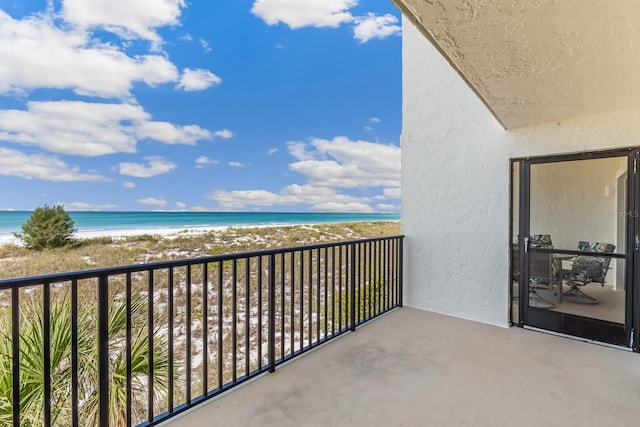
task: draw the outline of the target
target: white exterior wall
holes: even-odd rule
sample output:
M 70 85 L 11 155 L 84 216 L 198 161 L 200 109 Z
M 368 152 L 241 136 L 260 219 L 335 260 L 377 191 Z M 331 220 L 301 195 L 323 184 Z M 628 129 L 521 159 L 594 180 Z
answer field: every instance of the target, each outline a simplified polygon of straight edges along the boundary
M 402 228 L 406 238 L 404 303 L 409 306 L 487 323 L 506 326 L 508 322 L 509 253 L 511 242 L 509 235 L 509 158 L 640 145 L 640 109 L 633 109 L 508 130 L 504 130 L 481 101 L 423 35 L 405 18 L 403 22 L 403 106 L 402 155 Z

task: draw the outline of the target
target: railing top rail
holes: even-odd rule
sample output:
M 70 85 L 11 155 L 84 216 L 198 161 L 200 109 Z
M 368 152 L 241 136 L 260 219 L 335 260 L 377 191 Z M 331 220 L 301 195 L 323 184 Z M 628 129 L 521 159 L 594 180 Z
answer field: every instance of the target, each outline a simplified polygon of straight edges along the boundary
M 208 256 L 193 258 L 189 258 L 130 265 L 62 273 L 6 279 L 0 280 L 0 291 L 17 287 L 24 287 L 49 283 L 49 284 L 94 278 L 104 276 L 113 276 L 146 271 L 188 266 L 189 265 L 228 261 L 247 258 L 297 252 L 332 247 L 337 247 L 379 241 L 403 239 L 404 235 L 394 235 L 374 238 L 361 239 L 281 248 Z

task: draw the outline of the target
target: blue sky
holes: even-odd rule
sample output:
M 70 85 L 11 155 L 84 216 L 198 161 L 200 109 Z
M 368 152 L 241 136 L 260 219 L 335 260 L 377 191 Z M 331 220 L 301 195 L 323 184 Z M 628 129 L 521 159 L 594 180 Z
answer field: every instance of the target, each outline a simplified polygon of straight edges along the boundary
M 387 0 L 0 0 L 0 209 L 28 210 L 44 204 L 62 204 L 70 210 L 293 211 L 362 212 L 399 212 L 400 197 L 401 59 L 400 12 Z

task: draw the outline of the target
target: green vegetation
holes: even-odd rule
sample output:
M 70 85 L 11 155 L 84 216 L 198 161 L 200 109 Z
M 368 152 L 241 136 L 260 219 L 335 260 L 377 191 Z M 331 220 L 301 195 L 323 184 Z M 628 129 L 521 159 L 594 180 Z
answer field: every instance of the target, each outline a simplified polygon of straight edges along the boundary
M 355 297 L 356 319 L 356 323 L 371 317 L 375 314 L 388 310 L 391 306 L 387 299 L 389 293 L 392 292 L 392 285 L 383 278 L 380 278 L 374 281 L 367 282 L 356 287 Z M 351 315 L 350 298 L 347 293 L 350 292 L 346 290 L 341 294 L 334 295 L 334 302 L 337 306 L 341 317 L 338 321 L 343 325 L 349 324 Z
M 44 388 L 43 355 L 44 324 L 40 296 L 26 295 L 21 303 L 20 368 L 21 425 L 28 427 L 42 425 Z M 71 425 L 71 392 L 72 388 L 71 347 L 72 339 L 70 298 L 66 294 L 54 296 L 51 308 L 50 324 L 51 390 L 51 414 L 52 424 Z M 98 413 L 98 372 L 96 306 L 88 301 L 78 307 L 78 335 L 79 381 L 78 390 L 80 425 L 95 425 Z M 125 341 L 126 319 L 126 303 L 117 297 L 109 308 L 110 424 L 115 426 L 126 425 L 126 345 Z M 149 371 L 147 331 L 145 326 L 133 329 L 132 344 L 133 413 L 138 415 L 137 419 L 142 419 L 146 403 L 147 375 Z M 12 353 L 10 320 L 6 314 L 0 318 L 0 425 L 12 425 Z M 166 396 L 167 368 L 166 340 L 156 330 L 153 361 L 155 398 L 161 400 Z M 144 300 L 137 297 L 132 304 L 132 325 L 145 325 L 146 316 Z
M 22 226 L 22 233 L 15 233 L 15 236 L 23 241 L 26 248 L 38 250 L 68 247 L 75 243 L 73 236 L 75 230 L 74 225 L 74 221 L 71 216 L 67 213 L 62 205 L 58 205 L 51 207 L 45 204 L 43 207 L 38 207 L 31 215 Z

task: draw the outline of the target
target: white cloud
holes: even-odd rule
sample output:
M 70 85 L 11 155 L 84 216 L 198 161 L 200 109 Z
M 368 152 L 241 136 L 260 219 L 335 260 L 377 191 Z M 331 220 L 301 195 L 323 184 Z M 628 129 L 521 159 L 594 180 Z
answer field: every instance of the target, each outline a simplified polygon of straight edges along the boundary
M 342 204 L 353 204 L 362 203 L 365 199 L 343 194 L 339 194 L 332 189 L 315 187 L 308 185 L 302 185 L 293 184 L 282 189 L 279 194 L 264 190 L 246 190 L 226 191 L 222 190 L 214 191 L 209 194 L 210 198 L 217 201 L 223 209 L 241 209 L 247 206 L 253 206 L 302 205 L 306 204 L 313 206 L 324 204 L 328 200 Z
M 354 38 L 363 44 L 374 38 L 382 39 L 394 35 L 400 35 L 401 28 L 397 17 L 391 14 L 379 15 L 370 12 L 363 16 L 355 16 L 349 11 L 358 4 L 358 0 L 255 0 L 251 12 L 265 21 L 268 25 L 287 24 L 292 30 L 304 27 L 329 27 L 336 28 L 343 24 L 353 23 Z M 281 44 L 277 44 L 276 48 L 281 48 Z
M 365 17 L 357 17 L 355 20 L 356 24 L 354 28 L 354 38 L 358 40 L 361 43 L 365 43 L 374 38 L 382 39 L 394 35 L 400 35 L 401 31 L 401 27 L 398 24 L 398 18 L 392 14 L 376 15 L 372 13 L 368 13 Z
M 130 181 L 124 181 L 122 184 L 123 187 L 126 188 L 135 188 L 135 183 Z
M 185 209 L 187 205 L 185 203 L 181 202 L 176 202 L 175 204 L 177 209 L 182 210 L 184 210 Z
M 210 46 L 209 42 L 202 38 L 199 38 L 199 42 L 203 49 L 205 53 L 209 53 L 210 52 L 213 50 Z
M 337 27 L 341 24 L 351 22 L 354 18 L 348 10 L 357 5 L 357 0 L 256 0 L 253 5 L 251 12 L 265 21 L 268 25 L 275 25 L 279 23 L 283 23 L 294 29 L 307 26 L 318 27 Z
M 177 81 L 179 76 L 176 67 L 162 55 L 144 55 L 130 57 L 113 44 L 97 43 L 87 32 L 57 28 L 50 19 L 37 16 L 16 21 L 0 9 L 0 94 L 27 91 L 38 88 L 70 89 L 81 95 L 124 98 L 130 97 L 130 90 L 134 82 L 143 82 L 150 86 Z M 128 14 L 117 12 L 124 16 Z
M 215 210 L 208 207 L 200 206 L 193 206 L 191 209 L 191 211 L 196 212 L 211 212 Z
M 312 139 L 311 146 L 315 147 L 315 152 L 303 150 L 306 158 L 312 157 L 317 160 L 303 160 L 290 164 L 290 169 L 300 173 L 306 177 L 312 185 L 319 187 L 346 188 L 383 186 L 388 187 L 400 187 L 400 147 L 364 141 L 352 141 L 345 137 L 337 137 L 332 140 Z M 299 154 L 300 147 L 295 145 L 295 153 Z
M 278 150 L 277 148 L 272 148 L 268 150 L 267 155 L 271 156 L 271 155 L 275 154 Z
M 211 86 L 220 84 L 222 81 L 220 77 L 207 70 L 201 69 L 197 69 L 193 70 L 189 68 L 185 68 L 179 82 L 176 87 L 188 91 L 195 91 L 207 89 Z
M 372 117 L 368 120 L 372 123 L 380 123 L 381 121 L 381 119 L 376 117 Z
M 63 15 L 68 22 L 80 27 L 99 27 L 111 31 L 120 36 L 127 39 L 139 38 L 159 42 L 160 38 L 153 29 L 168 25 L 177 25 L 181 13 L 181 9 L 185 7 L 185 0 L 64 0 Z
M 131 163 L 125 162 L 119 164 L 119 173 L 122 175 L 131 176 L 141 178 L 147 178 L 167 173 L 175 169 L 177 165 L 160 157 L 151 156 L 153 157 L 146 157 L 147 165 L 136 163 Z
M 401 188 L 385 188 L 383 191 L 383 197 L 386 199 L 401 199 Z
M 301 173 L 307 180 L 307 184 L 301 185 L 295 184 L 285 187 L 278 193 L 265 190 L 238 190 L 232 191 L 218 190 L 210 192 L 209 197 L 217 202 L 222 209 L 229 210 L 243 209 L 249 206 L 287 206 L 308 205 L 311 210 L 319 211 L 352 212 L 374 212 L 370 204 L 374 198 L 340 193 L 339 188 L 367 188 L 384 187 L 383 196 L 377 196 L 375 199 L 388 199 L 399 197 L 400 178 L 400 147 L 364 141 L 352 141 L 345 137 L 337 137 L 332 140 L 318 139 L 311 139 L 310 143 L 294 142 L 288 143 L 289 153 L 299 160 L 290 164 L 290 169 Z
M 83 202 L 79 202 L 65 203 L 63 201 L 62 205 L 64 205 L 65 209 L 71 211 L 95 211 L 111 209 L 117 208 L 118 206 L 113 204 L 97 205 Z
M 195 144 L 198 140 L 211 139 L 210 132 L 195 125 L 179 126 L 165 122 L 151 121 L 151 116 L 138 105 L 125 104 L 92 103 L 76 101 L 38 102 L 32 101 L 27 104 L 27 111 L 17 110 L 0 110 L 0 141 L 4 141 L 37 146 L 50 152 L 89 156 L 95 156 L 120 152 L 135 153 L 138 140 L 149 139 L 168 144 Z
M 388 204 L 379 204 L 378 203 L 377 208 L 379 211 L 388 212 L 392 212 L 399 211 L 400 209 L 400 207 L 396 205 Z
M 106 177 L 93 173 L 80 173 L 78 167 L 71 167 L 56 157 L 52 157 L 39 154 L 30 155 L 14 150 L 0 147 L 0 175 L 13 176 L 28 179 L 39 179 L 57 182 L 69 182 L 73 181 L 90 182 L 107 181 Z
M 212 134 L 216 137 L 219 137 L 225 139 L 229 139 L 233 137 L 234 135 L 235 134 L 231 131 L 227 129 L 224 129 L 216 131 Z
M 154 206 L 159 207 L 164 207 L 168 204 L 167 203 L 163 198 L 159 198 L 147 197 L 149 198 L 139 199 L 136 201 L 141 204 Z
M 306 149 L 307 147 L 305 143 L 301 142 L 288 142 L 287 145 L 289 153 L 296 158 L 300 160 L 310 160 L 314 159 L 313 154 L 307 152 Z
M 168 122 L 146 121 L 138 124 L 136 135 L 138 138 L 156 140 L 168 144 L 183 144 L 194 145 L 197 141 L 212 138 L 211 132 L 196 125 L 177 126 Z
M 371 213 L 375 211 L 368 205 L 363 203 L 346 203 L 326 202 L 315 205 L 311 209 L 315 211 L 326 212 L 350 212 L 367 213 Z
M 245 167 L 245 164 L 239 162 L 233 161 L 232 161 L 228 163 L 229 166 L 239 168 Z
M 219 164 L 219 161 L 214 159 L 211 159 L 206 156 L 199 156 L 195 161 L 197 165 L 214 164 Z

